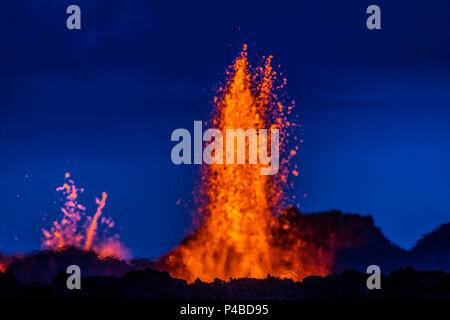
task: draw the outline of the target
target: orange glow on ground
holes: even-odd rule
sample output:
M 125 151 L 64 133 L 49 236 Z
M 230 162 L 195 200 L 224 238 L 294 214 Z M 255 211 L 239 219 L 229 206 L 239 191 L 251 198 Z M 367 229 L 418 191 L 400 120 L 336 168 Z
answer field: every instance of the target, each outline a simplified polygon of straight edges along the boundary
M 0 261 L 0 273 L 5 273 L 7 269 L 6 263 L 5 265 L 4 263 Z
M 161 259 L 162 263 L 172 276 L 184 279 L 191 282 L 198 278 L 204 281 L 210 282 L 217 278 L 223 279 L 248 277 L 257 278 L 264 278 L 269 274 L 282 278 L 287 277 L 298 281 L 309 275 L 327 275 L 326 261 L 317 256 L 316 260 L 311 259 L 312 253 L 303 251 L 304 244 L 300 239 L 284 237 L 282 241 L 275 235 L 290 229 L 288 224 L 279 225 L 276 215 L 280 213 L 280 208 L 285 205 L 289 176 L 298 175 L 297 171 L 289 171 L 288 166 L 291 158 L 296 152 L 284 152 L 291 129 L 295 124 L 286 120 L 293 106 L 285 107 L 278 99 L 275 91 L 283 87 L 285 80 L 281 86 L 274 87 L 278 76 L 271 66 L 272 57 L 265 58 L 263 66 L 252 70 L 249 64 L 245 45 L 243 50 L 228 73 L 229 79 L 226 87 L 219 90 L 220 96 L 214 99 L 216 109 L 213 121 L 214 127 L 224 132 L 228 129 L 263 129 L 275 128 L 280 130 L 280 172 L 274 176 L 260 175 L 260 168 L 266 165 L 235 164 L 229 165 L 216 164 L 202 167 L 202 185 L 197 195 L 201 204 L 198 211 L 199 228 L 179 246 Z M 248 140 L 246 146 L 246 159 L 248 163 Z

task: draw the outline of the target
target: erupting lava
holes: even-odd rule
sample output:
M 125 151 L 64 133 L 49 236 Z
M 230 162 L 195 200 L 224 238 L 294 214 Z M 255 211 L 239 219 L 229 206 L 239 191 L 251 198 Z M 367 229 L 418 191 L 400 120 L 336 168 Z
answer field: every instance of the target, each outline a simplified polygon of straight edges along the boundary
M 220 97 L 215 98 L 215 112 L 213 126 L 223 132 L 227 129 L 280 129 L 280 170 L 275 176 L 261 175 L 260 170 L 263 164 L 248 164 L 248 156 L 249 140 L 245 143 L 246 164 L 214 164 L 202 168 L 202 184 L 197 194 L 201 204 L 198 212 L 199 228 L 179 246 L 161 259 L 161 265 L 174 276 L 191 282 L 198 278 L 209 283 L 216 278 L 224 279 L 245 277 L 264 278 L 269 274 L 283 278 L 287 277 L 296 280 L 300 280 L 309 275 L 327 275 L 327 259 L 321 257 L 319 253 L 301 249 L 306 246 L 299 238 L 289 234 L 290 225 L 286 223 L 281 225 L 276 215 L 284 214 L 279 209 L 285 205 L 289 174 L 298 175 L 296 168 L 290 172 L 288 168 L 289 161 L 296 153 L 297 147 L 287 151 L 289 138 L 296 140 L 291 129 L 296 125 L 286 120 L 293 106 L 284 106 L 275 92 L 284 86 L 286 80 L 280 81 L 271 66 L 272 57 L 264 58 L 264 66 L 254 69 L 249 66 L 245 45 L 243 50 L 228 73 L 229 78 L 226 87 L 219 90 Z M 270 139 L 267 145 L 259 145 L 258 148 L 270 148 Z M 283 82 L 279 87 L 274 84 L 278 82 Z
M 58 192 L 62 192 L 64 199 L 64 206 L 60 209 L 63 214 L 60 222 L 54 221 L 50 230 L 42 230 L 45 238 L 43 241 L 42 247 L 46 249 L 59 250 L 69 246 L 95 251 L 101 258 L 110 257 L 114 257 L 124 259 L 130 256 L 129 250 L 121 243 L 118 235 L 110 236 L 106 236 L 106 231 L 114 226 L 114 221 L 109 218 L 101 217 L 103 209 L 106 203 L 107 194 L 103 191 L 101 200 L 95 199 L 98 206 L 95 216 L 91 217 L 86 215 L 86 208 L 78 202 L 78 197 L 84 190 L 83 188 L 79 189 L 76 187 L 74 182 L 70 177 L 70 173 L 65 174 L 66 182 L 63 186 L 56 189 Z M 103 234 L 99 236 L 99 223 L 104 227 Z

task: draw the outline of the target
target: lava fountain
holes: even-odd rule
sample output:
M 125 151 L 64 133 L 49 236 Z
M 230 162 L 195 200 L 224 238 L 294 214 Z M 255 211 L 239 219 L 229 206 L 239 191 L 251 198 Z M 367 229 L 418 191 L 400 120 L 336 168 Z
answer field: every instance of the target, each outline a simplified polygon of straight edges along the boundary
M 246 152 L 246 164 L 214 164 L 201 168 L 201 185 L 195 194 L 200 204 L 196 217 L 199 221 L 198 229 L 171 252 L 161 258 L 161 265 L 174 276 L 191 282 L 198 278 L 209 283 L 216 278 L 224 279 L 248 277 L 257 278 L 264 278 L 269 274 L 280 277 L 287 277 L 299 280 L 312 274 L 323 275 L 328 272 L 322 263 L 309 259 L 301 249 L 304 245 L 300 239 L 294 239 L 279 241 L 276 235 L 282 235 L 284 230 L 289 229 L 290 225 L 280 225 L 278 217 L 287 199 L 286 190 L 289 186 L 290 175 L 297 175 L 296 166 L 289 165 L 289 161 L 296 153 L 297 147 L 288 150 L 288 145 L 295 144 L 297 138 L 292 134 L 295 124 L 288 121 L 293 105 L 285 106 L 279 99 L 277 93 L 285 84 L 285 79 L 280 79 L 271 66 L 272 56 L 264 57 L 262 67 L 252 68 L 249 64 L 245 45 L 243 50 L 227 73 L 228 79 L 226 86 L 219 90 L 219 96 L 214 99 L 215 108 L 212 125 L 223 132 L 227 129 L 269 129 L 279 129 L 280 168 L 277 175 L 261 175 L 260 169 L 266 165 L 260 164 L 249 164 L 249 156 Z M 267 145 L 258 145 L 258 149 L 265 148 L 270 149 L 270 138 Z M 245 149 L 249 150 L 249 138 L 245 142 Z M 235 156 L 239 144 L 235 144 Z
M 54 221 L 49 230 L 44 229 L 42 230 L 44 237 L 42 245 L 43 249 L 57 250 L 61 250 L 67 247 L 73 247 L 86 250 L 91 250 L 97 253 L 100 258 L 113 257 L 124 259 L 131 257 L 129 250 L 121 243 L 119 235 L 107 236 L 108 230 L 114 227 L 114 221 L 110 218 L 101 217 L 102 211 L 106 204 L 107 194 L 103 191 L 101 199 L 96 198 L 97 210 L 93 217 L 86 215 L 86 207 L 79 203 L 78 199 L 80 194 L 84 192 L 84 188 L 77 188 L 74 181 L 70 177 L 70 173 L 65 174 L 66 181 L 62 186 L 57 188 L 56 191 L 62 193 L 63 199 L 63 205 L 61 208 L 62 216 L 60 221 Z M 103 226 L 101 235 L 99 232 L 99 225 Z

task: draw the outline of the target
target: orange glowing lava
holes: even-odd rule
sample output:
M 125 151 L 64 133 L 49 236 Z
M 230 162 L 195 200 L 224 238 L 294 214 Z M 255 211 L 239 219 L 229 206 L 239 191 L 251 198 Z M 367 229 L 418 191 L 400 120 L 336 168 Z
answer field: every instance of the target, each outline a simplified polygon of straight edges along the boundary
M 71 246 L 82 249 L 95 251 L 101 258 L 112 257 L 123 259 L 130 258 L 130 251 L 121 243 L 118 235 L 110 236 L 106 235 L 107 230 L 113 227 L 114 223 L 112 219 L 101 217 L 102 211 L 106 204 L 107 193 L 103 192 L 101 200 L 96 199 L 97 209 L 95 215 L 92 217 L 86 215 L 86 207 L 78 202 L 78 197 L 84 190 L 83 188 L 79 189 L 76 187 L 74 181 L 70 179 L 70 174 L 66 172 L 65 177 L 66 181 L 63 186 L 56 189 L 58 192 L 62 192 L 64 199 L 64 204 L 61 210 L 62 216 L 60 221 L 54 221 L 50 230 L 42 229 L 44 237 L 42 245 L 43 249 L 60 250 L 66 247 Z M 99 235 L 99 225 L 103 226 L 103 232 Z
M 243 52 L 238 56 L 228 74 L 229 79 L 225 88 L 219 90 L 220 97 L 215 98 L 215 113 L 212 125 L 223 132 L 228 129 L 278 129 L 280 133 L 280 170 L 275 176 L 261 175 L 260 170 L 263 164 L 248 164 L 248 152 L 246 152 L 246 164 L 213 164 L 202 168 L 202 184 L 197 196 L 201 204 L 198 211 L 199 228 L 179 246 L 161 259 L 163 268 L 170 271 L 171 275 L 191 282 L 198 278 L 211 283 L 215 278 L 223 279 L 248 277 L 257 278 L 264 278 L 269 274 L 282 278 L 287 277 L 298 281 L 309 275 L 327 275 L 327 259 L 303 249 L 306 245 L 300 239 L 288 235 L 290 227 L 287 223 L 281 226 L 278 217 L 286 200 L 286 190 L 289 186 L 290 175 L 298 175 L 297 170 L 288 170 L 289 162 L 296 152 L 288 149 L 288 139 L 296 140 L 292 133 L 292 128 L 297 125 L 287 120 L 293 105 L 285 106 L 276 93 L 285 83 L 285 79 L 281 79 L 271 66 L 272 57 L 265 58 L 263 67 L 252 68 L 249 64 L 245 45 Z M 267 155 L 270 150 L 270 139 L 268 145 L 259 145 L 258 148 L 267 148 Z M 244 152 L 248 150 L 249 142 L 247 138 Z

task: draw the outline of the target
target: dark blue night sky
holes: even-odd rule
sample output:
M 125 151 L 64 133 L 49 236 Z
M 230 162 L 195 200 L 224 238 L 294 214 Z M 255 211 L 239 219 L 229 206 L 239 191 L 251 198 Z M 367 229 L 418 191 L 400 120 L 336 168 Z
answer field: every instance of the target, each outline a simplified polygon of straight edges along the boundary
M 403 247 L 410 248 L 420 236 L 450 219 L 450 0 L 414 1 L 325 1 L 210 1 L 204 2 L 174 1 L 8 0 L 2 1 L 0 16 L 0 251 L 10 253 L 40 248 L 41 229 L 50 223 L 41 220 L 45 211 L 49 218 L 57 218 L 55 188 L 63 182 L 64 173 L 69 171 L 77 183 L 87 189 L 81 201 L 94 207 L 94 197 L 106 191 L 109 196 L 104 215 L 114 217 L 123 241 L 136 256 L 157 256 L 177 245 L 189 228 L 193 206 L 190 200 L 196 173 L 194 166 L 175 166 L 170 159 L 170 133 L 181 126 L 192 130 L 193 120 L 208 120 L 212 99 L 225 71 L 244 43 L 248 43 L 250 60 L 257 63 L 262 55 L 272 54 L 288 80 L 286 92 L 296 103 L 296 112 L 302 121 L 304 142 L 297 160 L 301 169 L 294 192 L 302 198 L 300 209 L 305 212 L 333 209 L 372 215 L 387 237 Z M 66 7 L 71 4 L 80 5 L 82 12 L 82 31 L 69 31 L 66 27 Z M 365 25 L 366 9 L 369 4 L 379 4 L 382 14 L 382 30 L 369 31 Z

